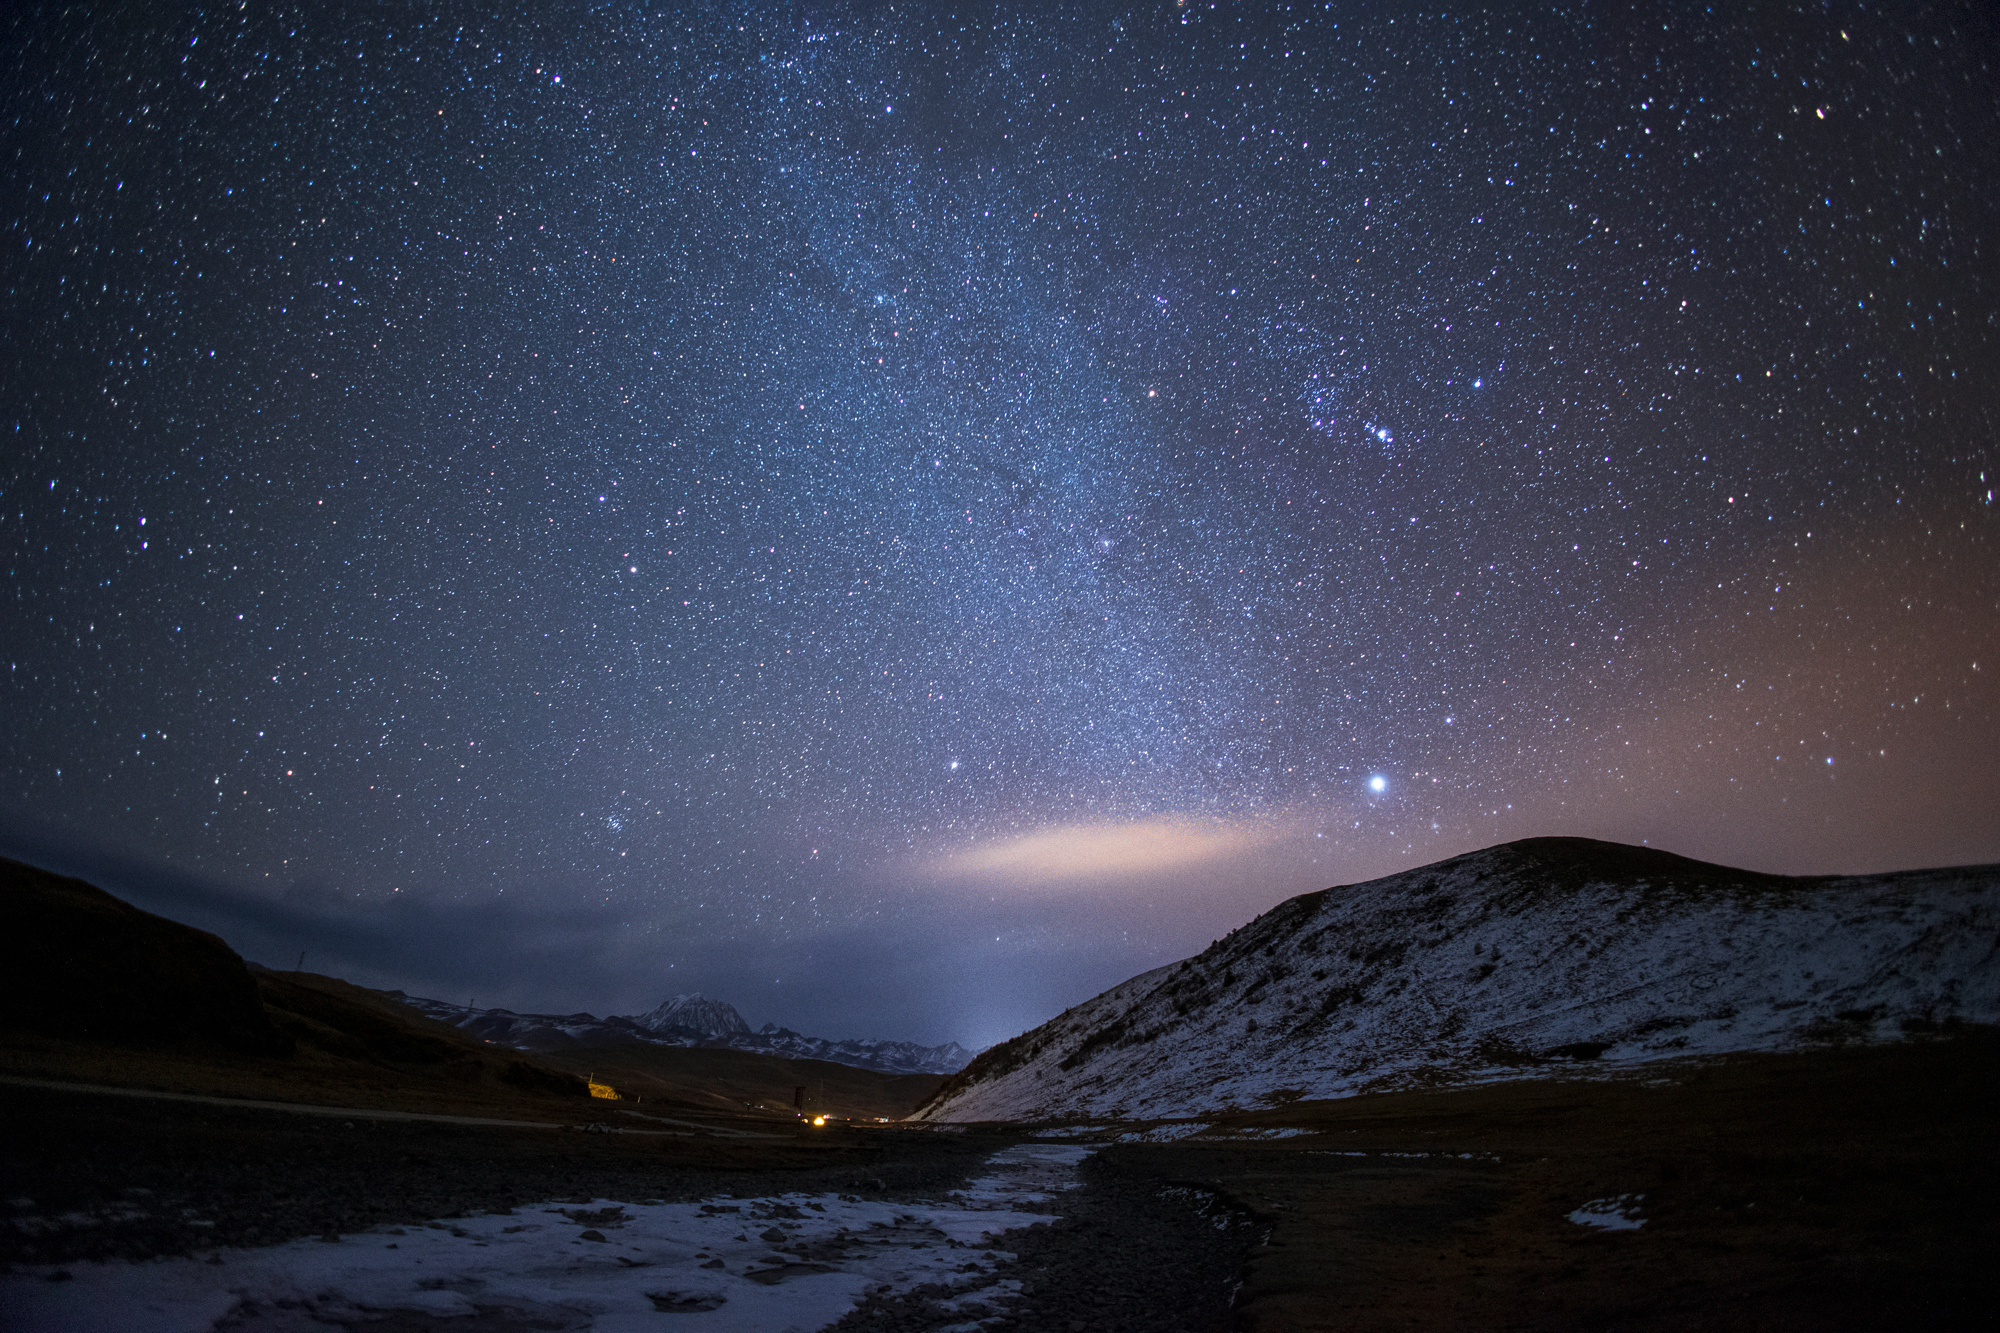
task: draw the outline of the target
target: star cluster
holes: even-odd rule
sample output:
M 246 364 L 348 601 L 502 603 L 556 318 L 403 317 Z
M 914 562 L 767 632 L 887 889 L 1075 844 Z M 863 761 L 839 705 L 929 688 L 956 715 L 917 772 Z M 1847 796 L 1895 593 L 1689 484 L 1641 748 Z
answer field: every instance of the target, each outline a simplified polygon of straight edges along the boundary
M 7 562 L 0 810 L 13 849 L 135 883 L 172 866 L 150 900 L 271 953 L 310 945 L 357 979 L 502 992 L 518 1007 L 633 1007 L 693 981 L 803 1029 L 991 1041 L 1296 893 L 1528 833 L 1589 832 L 1785 871 L 1857 869 L 1999 856 L 1996 555 L 1995 26 L 1976 6 L 1908 14 L 1845 6 L 1699 14 L 1677 5 L 1499 14 L 1384 5 L 1218 6 L 521 6 L 506 11 L 163 5 L 136 19 L 43 6 L 7 20 L 0 540 Z

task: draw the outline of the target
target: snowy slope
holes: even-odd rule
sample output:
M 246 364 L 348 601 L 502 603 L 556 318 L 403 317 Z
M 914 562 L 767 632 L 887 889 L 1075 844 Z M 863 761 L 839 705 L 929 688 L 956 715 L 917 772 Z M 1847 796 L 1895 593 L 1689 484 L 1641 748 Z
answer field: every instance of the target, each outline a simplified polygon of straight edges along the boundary
M 950 1074 L 962 1069 L 975 1054 L 954 1041 L 933 1047 L 892 1040 L 830 1039 L 807 1036 L 769 1023 L 754 1033 L 733 1006 L 696 995 L 677 996 L 642 1017 L 522 1014 L 503 1009 L 482 1009 L 396 992 L 386 994 L 431 1018 L 460 1027 L 481 1038 L 519 1050 L 542 1052 L 625 1041 L 675 1046 L 734 1049 L 797 1059 L 819 1059 L 888 1074 Z
M 1726 869 L 1656 851 L 1577 839 L 1537 839 L 1507 844 L 1387 878 L 1293 898 L 1192 958 L 1139 976 L 980 1056 L 915 1117 L 936 1121 L 1185 1116 L 1378 1089 L 1529 1075 L 1593 1059 L 1628 1062 L 1703 1053 L 1784 1049 L 1829 1040 L 1888 1040 L 1955 1022 L 2000 1022 L 2000 865 L 1841 878 L 1787 878 Z

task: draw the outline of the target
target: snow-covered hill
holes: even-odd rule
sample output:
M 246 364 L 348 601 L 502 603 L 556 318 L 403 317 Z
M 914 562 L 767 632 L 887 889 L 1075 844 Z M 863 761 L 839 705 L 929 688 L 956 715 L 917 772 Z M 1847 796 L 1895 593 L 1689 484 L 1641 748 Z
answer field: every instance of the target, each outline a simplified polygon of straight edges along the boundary
M 676 996 L 641 1017 L 521 1014 L 505 1009 L 481 1009 L 395 992 L 388 992 L 394 998 L 432 1018 L 460 1027 L 482 1038 L 523 1051 L 547 1051 L 625 1041 L 675 1046 L 735 1049 L 800 1059 L 820 1059 L 889 1074 L 952 1074 L 963 1068 L 975 1053 L 954 1042 L 932 1047 L 902 1041 L 815 1038 L 769 1024 L 754 1032 L 732 1005 L 693 994 Z
M 1633 1062 L 1692 1054 L 1785 1049 L 1818 1042 L 1888 1040 L 1955 1024 L 2000 1022 L 2000 865 L 1837 878 L 1784 878 L 1714 866 L 1645 848 L 1553 837 L 1507 844 L 1360 885 L 1307 894 L 1283 903 L 1193 958 L 1141 975 L 980 1056 L 916 1116 L 933 1121 L 1186 1116 L 1378 1089 L 1525 1076 L 1590 1060 Z

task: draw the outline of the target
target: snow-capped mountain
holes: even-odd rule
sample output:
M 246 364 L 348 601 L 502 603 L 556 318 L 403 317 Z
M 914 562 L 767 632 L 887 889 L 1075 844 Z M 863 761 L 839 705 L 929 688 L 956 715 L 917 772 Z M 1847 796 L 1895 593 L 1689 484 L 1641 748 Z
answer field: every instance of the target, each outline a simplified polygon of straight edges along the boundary
M 478 1008 L 392 991 L 390 997 L 435 1019 L 459 1027 L 483 1039 L 524 1051 L 552 1051 L 578 1045 L 590 1045 L 622 1040 L 645 1040 L 685 1046 L 699 1044 L 703 1037 L 700 1033 L 659 1034 L 642 1027 L 632 1019 L 616 1016 L 601 1018 L 587 1012 L 564 1015 L 522 1014 L 499 1008 Z
M 834 1040 L 806 1036 L 768 1023 L 754 1033 L 733 1005 L 692 994 L 676 996 L 644 1015 L 599 1017 L 588 1013 L 557 1015 L 522 1014 L 503 1009 L 480 1009 L 391 991 L 390 996 L 434 1019 L 454 1025 L 495 1043 L 526 1051 L 545 1051 L 623 1041 L 638 1041 L 661 1045 L 737 1049 L 791 1058 L 824 1060 L 890 1074 L 950 1074 L 962 1069 L 975 1053 L 952 1041 L 935 1047 L 900 1041 Z
M 707 999 L 697 992 L 674 996 L 645 1015 L 636 1016 L 633 1021 L 652 1032 L 680 1030 L 716 1037 L 751 1033 L 751 1028 L 734 1007 L 726 1002 Z
M 1190 959 L 1143 974 L 978 1057 L 915 1117 L 934 1121 L 1187 1116 L 1380 1089 L 1529 1076 L 1588 1060 L 1628 1063 L 1695 1054 L 1784 1049 L 1833 1040 L 1890 1040 L 1960 1023 L 2000 1022 L 2000 865 L 1847 877 L 1790 878 L 1733 870 L 1649 849 L 1551 837 L 1507 844 L 1371 882 L 1294 897 Z
M 848 1039 L 834 1040 L 811 1037 L 768 1023 L 749 1037 L 732 1039 L 729 1044 L 736 1049 L 753 1049 L 791 1058 L 821 1059 L 891 1073 L 956 1073 L 974 1058 L 974 1052 L 954 1042 L 929 1047 L 907 1042 Z

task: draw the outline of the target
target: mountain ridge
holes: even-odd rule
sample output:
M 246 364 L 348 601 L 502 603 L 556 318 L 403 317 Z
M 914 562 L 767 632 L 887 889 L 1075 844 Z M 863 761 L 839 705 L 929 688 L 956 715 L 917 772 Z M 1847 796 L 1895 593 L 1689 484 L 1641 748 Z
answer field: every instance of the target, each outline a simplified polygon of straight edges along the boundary
M 457 1026 L 496 1044 L 531 1052 L 554 1052 L 576 1047 L 629 1041 L 672 1046 L 738 1050 L 801 1059 L 819 1059 L 885 1074 L 955 1074 L 976 1054 L 952 1041 L 934 1047 L 894 1040 L 831 1039 L 808 1036 L 768 1023 L 754 1032 L 733 1005 L 692 993 L 674 996 L 642 1016 L 598 1016 L 585 1012 L 563 1015 L 524 1014 L 501 1008 L 481 1009 L 394 991 L 383 993 L 432 1018 Z
M 1820 1042 L 1884 1040 L 1955 1024 L 2000 1022 L 2000 865 L 1861 876 L 1786 877 L 1713 865 L 1650 848 L 1562 837 L 1512 842 L 1360 884 L 1307 893 L 1280 904 L 1191 958 L 1139 975 L 982 1054 L 950 1080 L 914 1118 L 944 1121 L 1120 1116 L 1180 1116 L 1376 1090 L 1491 1080 L 1599 1059 L 1617 1063 L 1740 1050 L 1783 1050 Z

